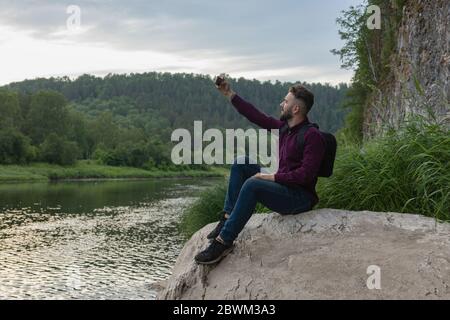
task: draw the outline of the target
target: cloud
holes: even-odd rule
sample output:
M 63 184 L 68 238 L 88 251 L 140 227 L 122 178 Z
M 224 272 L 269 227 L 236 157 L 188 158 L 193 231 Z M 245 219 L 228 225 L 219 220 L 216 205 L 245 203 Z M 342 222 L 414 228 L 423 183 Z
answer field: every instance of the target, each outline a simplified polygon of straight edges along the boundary
M 301 80 L 319 78 L 328 70 L 335 81 L 349 81 L 350 73 L 339 69 L 339 61 L 328 50 L 341 46 L 334 21 L 341 10 L 361 1 L 353 0 L 334 1 L 320 0 L 313 2 L 303 0 L 291 1 L 283 0 L 275 2 L 250 0 L 243 2 L 235 0 L 217 1 L 190 0 L 146 1 L 134 0 L 124 1 L 114 0 L 66 1 L 46 0 L 36 1 L 32 0 L 18 1 L 1 1 L 0 26 L 6 26 L 15 33 L 28 36 L 25 41 L 32 40 L 34 45 L 65 46 L 70 49 L 74 46 L 95 50 L 102 48 L 114 54 L 128 53 L 131 59 L 139 53 L 145 52 L 154 57 L 160 54 L 175 59 L 167 63 L 154 61 L 146 66 L 182 70 L 183 65 L 198 72 L 217 72 L 223 70 L 230 74 L 244 74 L 250 77 L 268 77 L 272 79 L 279 77 L 294 79 L 304 76 Z M 75 34 L 67 32 L 66 21 L 69 16 L 66 11 L 68 4 L 78 5 L 81 9 L 81 31 Z M 80 71 L 93 63 L 80 60 Z M 139 61 L 133 70 L 146 64 Z M 311 72 L 299 73 L 304 70 L 316 70 Z M 29 41 L 30 51 L 35 50 Z

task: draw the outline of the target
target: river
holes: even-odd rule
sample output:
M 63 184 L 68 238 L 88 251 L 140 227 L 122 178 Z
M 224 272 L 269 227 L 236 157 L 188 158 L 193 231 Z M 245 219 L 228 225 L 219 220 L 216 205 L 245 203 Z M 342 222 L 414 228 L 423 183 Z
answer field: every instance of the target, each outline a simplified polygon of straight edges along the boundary
M 201 190 L 218 182 L 218 178 L 198 179 L 169 179 L 40 183 L 20 183 L 0 184 L 0 299 L 154 299 L 156 294 L 151 287 L 152 283 L 167 278 L 182 247 L 184 239 L 177 228 L 182 212 L 199 194 Z

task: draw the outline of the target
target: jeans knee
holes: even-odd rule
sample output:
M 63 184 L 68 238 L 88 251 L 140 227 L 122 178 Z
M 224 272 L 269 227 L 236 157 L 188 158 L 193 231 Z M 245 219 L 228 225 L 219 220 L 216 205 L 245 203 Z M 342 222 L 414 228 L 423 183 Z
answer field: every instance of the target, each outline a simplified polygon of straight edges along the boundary
M 248 179 L 247 179 L 243 185 L 242 188 L 242 190 L 246 191 L 250 191 L 250 190 L 254 191 L 258 186 L 258 184 L 260 181 L 259 179 L 252 177 Z

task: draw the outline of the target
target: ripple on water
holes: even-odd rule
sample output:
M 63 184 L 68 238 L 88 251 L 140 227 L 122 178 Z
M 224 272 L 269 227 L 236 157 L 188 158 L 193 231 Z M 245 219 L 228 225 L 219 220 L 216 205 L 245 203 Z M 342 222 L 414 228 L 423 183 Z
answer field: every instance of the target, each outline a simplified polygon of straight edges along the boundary
M 0 299 L 155 299 L 155 292 L 149 287 L 153 282 L 167 278 L 184 241 L 176 228 L 182 211 L 196 198 L 179 197 L 166 199 L 151 203 L 139 202 L 137 206 L 108 207 L 97 209 L 90 213 L 82 214 L 70 214 L 50 212 L 34 212 L 29 207 L 22 210 L 8 210 L 0 215 Z M 49 211 L 57 211 L 61 207 L 56 207 Z

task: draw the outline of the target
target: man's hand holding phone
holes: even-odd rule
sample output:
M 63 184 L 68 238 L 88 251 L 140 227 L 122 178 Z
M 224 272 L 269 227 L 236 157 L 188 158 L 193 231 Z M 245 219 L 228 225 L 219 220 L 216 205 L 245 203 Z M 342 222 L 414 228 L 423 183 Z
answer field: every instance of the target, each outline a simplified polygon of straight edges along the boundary
M 230 100 L 234 97 L 235 93 L 231 88 L 228 82 L 226 81 L 225 74 L 220 74 L 222 75 L 217 76 L 215 80 L 215 84 L 217 89 L 225 96 L 229 98 Z

